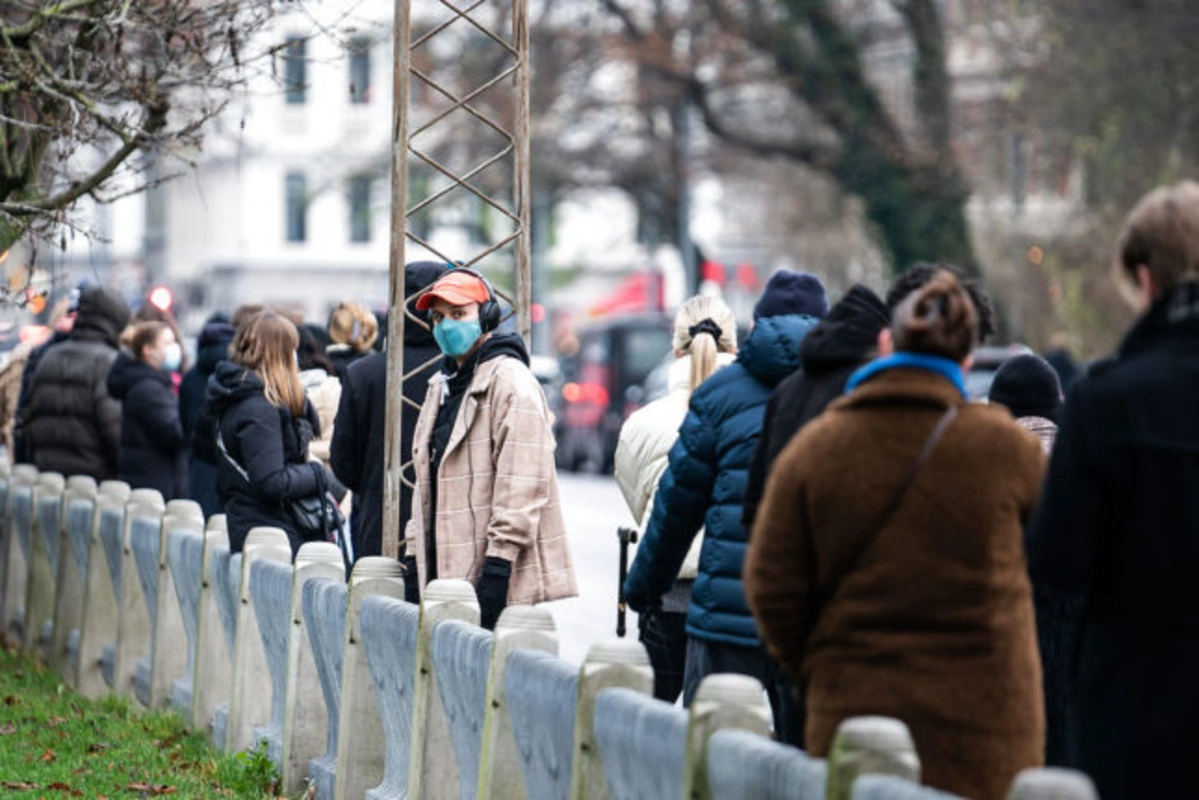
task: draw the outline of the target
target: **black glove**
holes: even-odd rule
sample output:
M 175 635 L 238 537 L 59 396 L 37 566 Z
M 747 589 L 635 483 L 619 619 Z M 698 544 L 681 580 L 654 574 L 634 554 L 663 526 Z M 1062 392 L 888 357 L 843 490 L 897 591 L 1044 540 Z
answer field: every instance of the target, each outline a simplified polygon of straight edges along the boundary
M 328 490 L 339 505 L 343 502 L 348 492 L 347 487 L 327 468 L 323 468 L 325 484 Z
M 304 417 L 297 417 L 294 420 L 296 434 L 300 445 L 300 452 L 306 453 L 309 445 L 316 435 L 312 422 L 308 419 Z
M 630 593 L 627 581 L 624 590 L 624 598 L 628 608 L 640 614 L 651 614 L 661 607 L 662 602 L 661 597 L 652 597 L 649 595 L 634 591 Z
M 415 555 L 407 555 L 403 557 L 405 592 L 405 601 L 418 606 L 420 602 L 420 591 L 419 580 L 417 572 L 417 563 Z
M 506 606 L 512 567 L 511 562 L 497 557 L 487 557 L 480 577 L 476 586 L 476 591 L 480 607 L 481 627 L 492 631 L 501 613 Z

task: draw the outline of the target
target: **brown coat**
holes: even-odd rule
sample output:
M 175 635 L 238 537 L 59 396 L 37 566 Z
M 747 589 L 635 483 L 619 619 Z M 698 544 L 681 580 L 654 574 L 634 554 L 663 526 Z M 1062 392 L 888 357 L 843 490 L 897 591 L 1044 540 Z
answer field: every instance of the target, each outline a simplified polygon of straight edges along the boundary
M 1045 465 L 1040 443 L 1016 425 L 1005 410 L 965 402 L 948 380 L 921 370 L 895 368 L 868 381 L 793 438 L 772 469 L 752 537 L 745 570 L 746 593 L 766 644 L 790 674 L 803 677 L 808 705 L 806 740 L 814 755 L 825 756 L 838 723 L 851 715 L 878 714 L 900 718 L 911 728 L 929 785 L 972 798 L 1002 798 L 1017 771 L 1043 761 L 1044 727 L 1040 666 L 1022 532 L 1037 499 Z M 961 408 L 891 518 L 868 544 L 866 540 L 940 416 L 951 402 Z
M 508 604 L 531 604 L 578 595 L 559 498 L 550 415 L 542 388 L 528 368 L 516 358 L 498 357 L 480 364 L 463 398 L 439 468 L 435 525 L 437 577 L 477 581 L 487 556 L 503 558 L 513 563 Z M 413 454 L 416 483 L 411 517 L 406 530 L 407 552 L 415 554 L 422 586 L 426 578 L 424 525 L 429 513 L 430 440 L 446 377 L 440 373 L 432 378 L 415 428 Z

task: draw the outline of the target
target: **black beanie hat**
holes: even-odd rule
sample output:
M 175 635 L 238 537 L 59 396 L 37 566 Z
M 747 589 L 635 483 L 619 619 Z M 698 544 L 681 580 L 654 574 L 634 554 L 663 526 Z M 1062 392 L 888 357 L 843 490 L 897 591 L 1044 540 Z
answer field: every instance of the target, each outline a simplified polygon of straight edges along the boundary
M 989 394 L 990 402 L 1005 405 L 1016 418 L 1038 416 L 1057 422 L 1062 403 L 1062 390 L 1056 371 L 1043 359 L 1035 355 L 1027 354 L 1014 357 L 1006 361 L 996 373 Z
M 807 273 L 783 269 L 776 272 L 771 276 L 761 296 L 755 305 L 753 312 L 754 320 L 775 316 L 801 314 L 816 317 L 823 317 L 829 310 L 824 286 L 817 276 Z

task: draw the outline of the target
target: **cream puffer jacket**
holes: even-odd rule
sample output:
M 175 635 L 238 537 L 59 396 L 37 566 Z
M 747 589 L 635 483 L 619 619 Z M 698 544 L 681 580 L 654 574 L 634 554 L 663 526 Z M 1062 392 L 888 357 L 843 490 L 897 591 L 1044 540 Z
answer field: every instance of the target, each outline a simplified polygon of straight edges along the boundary
M 676 360 L 668 369 L 668 394 L 632 413 L 622 426 L 615 455 L 614 477 L 640 530 L 644 531 L 653 507 L 653 499 L 660 479 L 668 465 L 668 455 L 678 437 L 679 429 L 687 413 L 691 393 L 689 389 L 691 360 L 689 354 Z M 703 534 L 702 528 L 692 544 L 677 578 L 690 581 L 696 577 Z M 720 353 L 717 358 L 717 369 L 732 363 L 736 356 L 730 353 Z

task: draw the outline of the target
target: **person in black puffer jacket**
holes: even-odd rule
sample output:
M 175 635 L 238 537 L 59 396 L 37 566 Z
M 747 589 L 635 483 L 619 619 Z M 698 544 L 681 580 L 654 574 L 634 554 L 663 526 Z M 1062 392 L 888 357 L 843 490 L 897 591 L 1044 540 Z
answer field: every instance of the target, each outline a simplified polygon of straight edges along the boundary
M 286 503 L 316 494 L 324 482 L 321 464 L 307 460 L 308 443 L 320 430 L 316 413 L 305 397 L 294 359 L 298 336 L 295 326 L 283 316 L 266 310 L 240 327 L 231 347 L 230 360 L 220 362 L 209 381 L 207 398 L 209 409 L 217 421 L 218 441 L 227 452 L 220 454 L 218 488 L 224 502 L 231 551 L 239 553 L 251 528 L 261 526 L 281 527 L 288 535 L 294 555 L 304 540 L 285 508 Z
M 117 478 L 121 422 L 120 402 L 107 393 L 107 374 L 118 353 L 119 336 L 130 318 L 129 307 L 117 292 L 93 285 L 81 291 L 75 323 L 67 340 L 49 350 L 38 365 L 30 386 L 29 403 L 22 417 L 30 461 L 41 471 L 53 471 L 68 475 L 88 475 L 99 481 Z
M 150 488 L 158 490 L 165 500 L 187 497 L 186 441 L 180 421 L 179 411 L 170 376 L 180 365 L 182 352 L 171 328 L 163 322 L 144 322 L 133 326 L 128 345 L 133 354 L 122 352 L 113 364 L 107 379 L 108 394 L 122 403 L 119 477 L 135 488 Z
M 386 400 L 387 354 L 377 353 L 351 363 L 345 374 L 331 445 L 330 465 L 337 477 L 353 492 L 351 523 L 355 557 L 382 555 L 383 481 L 386 435 Z M 441 354 L 429 328 L 407 319 L 404 327 L 403 372 L 410 376 L 403 384 L 403 395 L 418 406 L 424 401 L 429 378 L 438 372 Z M 414 262 L 405 268 L 405 296 L 410 299 L 437 280 L 449 268 L 441 262 Z M 418 415 L 418 407 L 406 405 L 402 414 L 402 451 L 405 464 L 411 460 L 412 437 Z M 412 490 L 401 483 L 399 541 L 411 515 Z M 414 312 L 416 316 L 429 325 L 429 312 Z M 410 482 L 416 480 L 412 468 L 405 470 Z
M 183 376 L 179 396 L 179 415 L 190 450 L 188 464 L 188 496 L 199 503 L 206 517 L 222 511 L 217 489 L 218 454 L 215 445 L 215 429 L 205 406 L 207 384 L 218 363 L 228 357 L 228 351 L 235 332 L 226 315 L 219 313 L 211 316 L 202 330 L 198 340 L 196 364 Z

